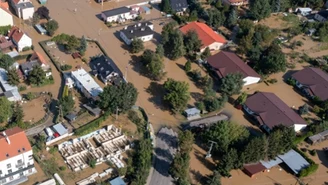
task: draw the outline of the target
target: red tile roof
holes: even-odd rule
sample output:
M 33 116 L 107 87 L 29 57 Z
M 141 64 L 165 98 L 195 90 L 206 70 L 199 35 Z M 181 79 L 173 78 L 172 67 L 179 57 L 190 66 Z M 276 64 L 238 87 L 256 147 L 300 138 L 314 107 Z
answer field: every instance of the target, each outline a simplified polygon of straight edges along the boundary
M 259 77 L 261 76 L 257 73 L 249 66 L 243 61 L 235 54 L 231 52 L 222 51 L 212 56 L 210 56 L 207 60 L 208 64 L 212 66 L 216 71 L 219 77 L 222 78 L 231 73 L 236 73 L 238 72 L 242 74 L 244 78 L 249 77 L 247 76 L 255 77 Z
M 13 26 L 10 31 L 8 36 L 17 43 L 18 43 L 24 34 L 25 33 L 18 28 L 19 27 Z
M 216 33 L 208 26 L 206 24 L 198 22 L 192 22 L 180 28 L 181 31 L 185 34 L 190 30 L 195 30 L 197 33 L 199 38 L 202 42 L 202 48 L 205 48 L 212 44 L 212 43 L 217 42 L 225 44 L 227 42 L 223 36 Z
M 0 154 L 0 161 L 2 161 L 21 154 L 23 153 L 31 150 L 31 146 L 26 136 L 24 131 L 18 127 L 13 127 L 15 128 L 8 129 L 3 132 L 0 132 L 0 149 L 1 147 Z M 5 132 L 10 142 L 10 145 L 3 134 Z
M 261 122 L 266 125 L 271 129 L 275 126 L 282 125 L 288 126 L 286 127 L 292 126 L 295 124 L 307 124 L 307 122 L 303 119 L 293 110 L 278 97 L 273 93 L 265 92 L 258 92 L 248 97 L 245 103 L 246 106 L 257 115 L 257 118 L 261 124 Z
M 328 74 L 326 73 L 322 70 L 318 68 L 308 67 L 305 68 L 295 73 L 291 76 L 295 79 L 300 83 L 311 90 L 314 95 L 318 97 L 323 101 L 328 99 Z
M 266 167 L 264 166 L 260 163 L 257 163 L 253 164 L 245 164 L 243 167 L 243 171 L 248 175 L 251 177 L 256 174 L 265 170 L 266 170 Z
M 6 10 L 9 10 L 9 6 L 8 2 L 3 2 L 0 0 L 0 7 Z
M 35 51 L 30 58 L 30 61 L 34 60 L 38 60 L 41 64 L 43 64 L 47 65 L 47 63 L 43 56 L 38 52 Z

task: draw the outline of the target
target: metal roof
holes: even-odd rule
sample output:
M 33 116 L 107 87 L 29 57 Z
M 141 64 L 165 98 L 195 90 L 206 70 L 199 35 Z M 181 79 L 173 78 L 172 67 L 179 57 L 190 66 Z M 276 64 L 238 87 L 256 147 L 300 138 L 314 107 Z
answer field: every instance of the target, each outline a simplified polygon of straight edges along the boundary
M 318 141 L 319 140 L 324 139 L 324 136 L 325 138 L 328 134 L 328 130 L 326 130 L 322 132 L 315 135 L 309 137 L 310 140 L 314 143 Z
M 282 163 L 283 161 L 277 157 L 274 159 L 269 161 L 265 161 L 261 160 L 260 163 L 268 169 L 272 168 L 273 167 Z
M 36 24 L 35 27 L 40 33 L 44 33 L 44 34 L 48 32 L 39 24 Z
M 68 133 L 68 130 L 60 123 L 57 124 L 52 127 L 56 130 L 56 133 L 57 131 L 59 135 L 63 135 Z
M 292 171 L 296 174 L 297 174 L 304 168 L 310 165 L 301 155 L 294 150 L 293 149 L 282 155 L 278 155 L 278 156 Z
M 184 112 L 188 115 L 200 114 L 200 110 L 196 108 L 189 108 L 191 109 L 186 109 Z
M 71 72 L 72 76 L 73 77 L 77 80 L 92 97 L 97 97 L 103 90 L 96 82 L 91 76 L 90 74 L 86 72 L 83 68 Z
M 107 17 L 115 16 L 118 15 L 130 12 L 130 9 L 127 7 L 122 7 L 114 9 L 103 11 L 102 13 Z
M 116 178 L 110 181 L 109 180 L 110 185 L 126 185 L 126 184 L 123 180 L 122 178 L 118 177 L 116 177 Z
M 10 91 L 12 95 L 13 99 L 13 101 L 20 101 L 22 98 L 18 91 L 18 90 L 17 86 L 13 86 L 8 83 L 7 78 L 7 71 L 5 69 L 1 68 L 0 69 L 0 84 L 3 91 L 4 92 L 6 92 Z

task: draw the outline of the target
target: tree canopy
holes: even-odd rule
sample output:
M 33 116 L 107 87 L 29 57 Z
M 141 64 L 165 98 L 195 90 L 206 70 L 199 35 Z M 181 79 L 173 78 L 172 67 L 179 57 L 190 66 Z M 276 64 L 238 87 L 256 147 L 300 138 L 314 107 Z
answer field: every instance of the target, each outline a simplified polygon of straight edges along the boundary
M 34 66 L 32 70 L 30 71 L 28 76 L 28 80 L 30 84 L 40 85 L 43 84 L 46 79 L 46 74 L 43 69 L 40 66 L 36 65 L 38 66 Z
M 168 102 L 173 110 L 179 112 L 183 110 L 187 105 L 188 102 L 190 98 L 189 89 L 189 85 L 187 82 L 181 81 L 177 81 L 171 78 L 168 78 L 166 82 L 165 80 L 164 86 L 164 90 L 165 88 L 166 92 L 164 96 L 164 100 Z
M 270 5 L 269 0 L 250 0 L 250 12 L 253 17 L 257 20 L 260 20 L 265 18 L 269 16 L 271 12 L 271 7 Z
M 166 74 L 166 72 L 164 70 L 165 65 L 164 67 L 163 59 L 160 55 L 150 50 L 145 50 L 142 56 L 141 55 L 141 60 L 144 65 L 146 68 L 147 72 L 147 76 L 154 80 L 161 80 Z
M 7 75 L 7 80 L 9 84 L 17 86 L 19 84 L 20 80 L 16 69 L 9 69 Z
M 118 108 L 120 112 L 125 112 L 131 108 L 135 103 L 137 99 L 138 94 L 137 90 L 132 83 L 123 83 L 123 82 L 118 85 L 106 86 L 101 94 L 99 95 L 100 99 L 98 103 L 99 105 L 102 109 L 111 113 L 115 113 L 117 109 Z
M 198 35 L 195 30 L 191 30 L 187 32 L 184 36 L 184 43 L 186 51 L 188 54 L 192 54 L 200 51 L 200 49 L 202 45 L 202 43 L 200 39 L 199 40 Z
M 47 7 L 43 6 L 39 7 L 35 13 L 41 18 L 39 19 L 48 19 L 46 20 L 50 19 L 49 13 L 49 9 Z
M 215 170 L 213 173 L 208 179 L 205 184 L 206 185 L 221 185 L 221 181 L 219 180 L 221 180 L 221 176 L 219 172 Z
M 240 93 L 243 86 L 245 82 L 243 80 L 243 75 L 240 73 L 231 73 L 226 76 L 227 77 L 222 78 L 221 82 L 222 82 L 220 87 L 220 91 L 225 94 L 229 96 Z
M 283 72 L 286 70 L 287 64 L 286 57 L 284 53 L 281 50 L 280 46 L 277 44 L 274 43 L 262 53 L 261 60 L 257 61 L 255 68 L 264 74 L 268 74 L 272 73 Z
M 0 68 L 4 68 L 5 70 L 9 70 L 10 66 L 12 66 L 15 61 L 7 54 L 4 54 L 0 52 Z
M 11 118 L 11 117 L 13 113 L 12 105 L 10 101 L 4 96 L 0 97 L 0 123 L 2 123 L 6 121 L 10 118 Z
M 70 93 L 68 96 L 65 96 L 60 99 L 61 110 L 63 115 L 64 116 L 68 114 L 72 111 L 73 111 L 75 102 L 74 103 L 73 97 Z
M 161 0 L 160 7 L 161 11 L 167 13 L 168 14 L 172 13 L 172 8 L 171 7 L 170 0 L 163 0 L 162 2 Z
M 57 21 L 52 19 L 53 20 L 49 20 L 45 25 L 45 27 L 49 35 L 49 36 L 53 36 L 55 33 L 55 32 L 59 27 L 59 25 Z
M 138 53 L 143 50 L 144 50 L 144 44 L 142 40 L 137 38 L 134 38 L 131 43 L 131 52 L 134 53 Z
M 84 55 L 87 49 L 88 43 L 84 35 L 83 35 L 80 42 L 80 46 L 79 51 L 81 55 Z

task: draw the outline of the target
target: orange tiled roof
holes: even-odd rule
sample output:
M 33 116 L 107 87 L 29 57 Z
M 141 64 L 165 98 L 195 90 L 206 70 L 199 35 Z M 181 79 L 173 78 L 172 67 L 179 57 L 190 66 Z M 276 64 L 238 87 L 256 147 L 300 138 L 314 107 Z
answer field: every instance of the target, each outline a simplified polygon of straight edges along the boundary
M 1 147 L 0 154 L 0 161 L 2 161 L 21 154 L 31 150 L 31 146 L 26 136 L 24 131 L 18 127 L 13 127 L 15 128 L 8 129 L 3 132 L 0 133 L 0 149 Z M 10 142 L 10 145 L 3 134 L 5 132 Z
M 43 58 L 43 54 L 42 56 L 39 52 L 34 52 L 30 58 L 31 62 L 33 60 L 37 60 L 41 63 L 46 65 L 47 63 L 44 57 Z
M 9 35 L 8 36 L 13 40 L 18 43 L 24 34 L 25 33 L 18 28 L 19 27 L 13 26 L 10 31 Z
M 199 38 L 202 42 L 202 48 L 205 48 L 212 44 L 212 43 L 217 42 L 221 43 L 225 43 L 227 42 L 223 36 L 216 33 L 208 26 L 206 24 L 198 22 L 192 22 L 180 28 L 181 31 L 185 34 L 190 30 L 195 30 L 198 35 Z
M 9 6 L 8 2 L 3 2 L 0 0 L 0 7 L 4 8 L 5 10 L 9 10 Z

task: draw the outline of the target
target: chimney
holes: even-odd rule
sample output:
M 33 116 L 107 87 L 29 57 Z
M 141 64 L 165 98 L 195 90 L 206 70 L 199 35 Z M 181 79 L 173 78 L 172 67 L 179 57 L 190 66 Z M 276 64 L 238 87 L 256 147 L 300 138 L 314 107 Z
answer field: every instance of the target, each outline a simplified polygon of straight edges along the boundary
M 141 23 L 138 23 L 138 27 L 142 26 L 141 25 Z
M 6 131 L 3 131 L 3 135 L 6 139 L 6 140 L 10 146 L 10 141 L 8 137 L 5 132 Z
M 126 25 L 124 29 L 125 29 L 126 31 L 127 27 Z
M 133 30 L 131 30 L 131 33 L 133 33 Z

